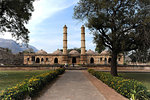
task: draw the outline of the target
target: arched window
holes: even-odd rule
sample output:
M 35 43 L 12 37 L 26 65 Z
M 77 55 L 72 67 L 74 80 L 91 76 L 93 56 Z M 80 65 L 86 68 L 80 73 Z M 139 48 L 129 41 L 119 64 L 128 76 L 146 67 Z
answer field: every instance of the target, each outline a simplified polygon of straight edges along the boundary
M 76 63 L 76 57 L 73 57 L 72 59 L 72 63 Z
M 50 59 L 46 58 L 46 62 L 47 61 Z
M 40 63 L 40 59 L 38 58 L 36 58 L 36 63 Z
M 94 62 L 94 58 L 91 58 L 90 61 L 91 64 L 95 63 Z
M 41 62 L 44 62 L 44 59 L 42 57 Z
M 59 63 L 58 62 L 58 58 L 55 58 L 54 61 L 55 64 Z

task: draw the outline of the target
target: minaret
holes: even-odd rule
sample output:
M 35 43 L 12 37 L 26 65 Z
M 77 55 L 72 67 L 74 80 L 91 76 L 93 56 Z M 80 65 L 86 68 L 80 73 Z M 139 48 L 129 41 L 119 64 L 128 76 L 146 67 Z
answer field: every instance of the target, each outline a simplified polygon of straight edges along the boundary
M 81 30 L 81 53 L 80 60 L 80 64 L 86 64 L 87 62 L 87 58 L 85 52 L 85 29 L 84 25 L 82 25 Z
M 81 55 L 84 55 L 85 53 L 85 29 L 84 25 L 82 25 L 81 30 Z
M 67 28 L 66 24 L 63 28 L 63 54 L 66 55 L 67 55 Z
M 68 62 L 67 48 L 67 27 L 66 24 L 63 28 L 63 53 L 62 62 L 63 64 L 67 64 Z

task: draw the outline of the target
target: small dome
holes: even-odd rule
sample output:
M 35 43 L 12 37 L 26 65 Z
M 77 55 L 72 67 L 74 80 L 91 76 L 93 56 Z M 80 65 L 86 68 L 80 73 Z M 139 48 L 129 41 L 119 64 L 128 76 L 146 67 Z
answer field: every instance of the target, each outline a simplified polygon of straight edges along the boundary
M 41 49 L 42 50 L 37 51 L 36 54 L 47 54 L 47 52 Z
M 80 53 L 78 52 L 79 51 L 73 50 L 68 53 L 70 54 L 74 54 L 78 55 Z
M 62 54 L 62 50 L 61 52 L 58 48 L 57 50 L 52 53 L 55 54 Z
M 105 50 L 103 51 L 99 54 L 104 55 L 111 54 L 107 51 Z
M 96 53 L 90 49 L 85 53 L 88 54 L 95 55 Z

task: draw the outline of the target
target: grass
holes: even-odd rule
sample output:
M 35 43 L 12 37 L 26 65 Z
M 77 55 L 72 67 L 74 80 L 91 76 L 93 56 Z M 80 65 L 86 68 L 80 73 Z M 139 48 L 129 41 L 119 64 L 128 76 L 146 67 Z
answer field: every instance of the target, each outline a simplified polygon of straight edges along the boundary
M 47 72 L 50 70 L 35 70 L 29 71 L 25 70 L 25 71 L 12 70 L 10 71 L 0 71 L 0 92 L 5 89 L 16 85 L 17 83 L 21 82 L 25 79 L 31 78 L 32 76 Z
M 150 73 L 123 73 L 123 77 L 126 78 L 133 79 L 137 80 L 141 82 L 146 86 L 149 91 L 150 89 Z

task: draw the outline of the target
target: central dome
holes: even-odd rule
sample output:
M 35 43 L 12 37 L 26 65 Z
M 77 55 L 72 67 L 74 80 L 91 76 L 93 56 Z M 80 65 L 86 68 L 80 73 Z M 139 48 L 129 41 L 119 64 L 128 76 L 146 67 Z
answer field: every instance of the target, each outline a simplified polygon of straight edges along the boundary
M 76 55 L 74 54 L 78 55 L 79 53 L 79 52 L 75 50 L 72 50 L 68 53 L 71 54 Z
M 110 54 L 109 51 L 105 50 L 100 53 L 102 55 L 106 55 Z
M 57 50 L 52 53 L 55 54 L 62 54 L 62 50 L 61 52 L 58 48 Z
M 86 52 L 86 54 L 95 55 L 96 53 L 90 49 Z
M 47 54 L 47 52 L 41 49 L 42 50 L 37 51 L 36 54 Z

